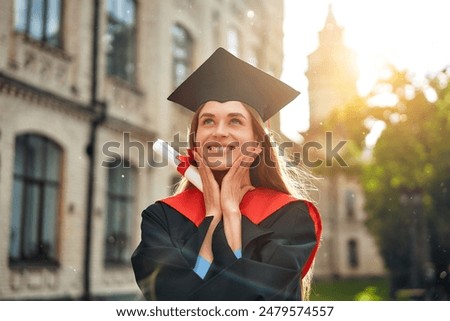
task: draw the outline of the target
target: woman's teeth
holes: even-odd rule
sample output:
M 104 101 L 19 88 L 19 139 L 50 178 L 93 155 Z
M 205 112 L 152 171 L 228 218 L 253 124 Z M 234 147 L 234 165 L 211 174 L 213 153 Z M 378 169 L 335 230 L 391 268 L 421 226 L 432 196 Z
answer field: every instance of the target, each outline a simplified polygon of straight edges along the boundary
M 209 149 L 208 150 L 212 152 L 218 152 L 218 153 L 226 151 L 231 151 L 235 149 L 235 147 L 233 146 L 211 146 L 207 148 Z

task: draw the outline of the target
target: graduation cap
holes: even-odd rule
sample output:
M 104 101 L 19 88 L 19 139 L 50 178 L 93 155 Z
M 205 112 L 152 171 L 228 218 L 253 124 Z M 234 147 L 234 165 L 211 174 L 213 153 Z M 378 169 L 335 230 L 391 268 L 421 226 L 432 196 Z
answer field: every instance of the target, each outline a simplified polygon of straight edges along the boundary
M 260 115 L 265 122 L 280 110 L 287 104 L 297 97 L 300 93 L 276 78 L 255 67 L 236 57 L 224 49 L 219 47 L 212 55 L 179 86 L 175 90 L 168 98 L 168 100 L 175 102 L 194 112 L 203 104 L 209 101 L 216 101 L 220 102 L 233 101 L 239 101 L 247 104 L 253 107 Z

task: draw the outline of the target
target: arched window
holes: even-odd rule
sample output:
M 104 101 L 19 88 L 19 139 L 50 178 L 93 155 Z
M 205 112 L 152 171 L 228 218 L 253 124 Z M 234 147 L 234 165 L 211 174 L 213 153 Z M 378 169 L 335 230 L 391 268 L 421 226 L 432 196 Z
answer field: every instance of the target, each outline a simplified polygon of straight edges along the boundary
M 136 7 L 135 0 L 108 0 L 107 13 L 108 11 L 108 26 L 107 33 L 108 37 L 107 50 L 107 71 L 109 75 L 115 76 L 120 78 L 131 84 L 135 84 L 136 58 Z
M 193 42 L 192 38 L 187 30 L 179 24 L 175 24 L 172 28 L 172 32 L 173 46 L 172 50 L 173 60 L 173 86 L 174 88 L 178 86 L 188 77 L 192 70 Z
M 106 229 L 105 240 L 105 254 L 104 259 L 106 264 L 128 264 L 131 256 L 131 247 L 132 225 L 133 218 L 136 214 L 134 205 L 135 199 L 135 186 L 136 172 L 135 168 L 131 167 L 128 161 L 123 161 L 118 159 L 108 167 L 107 197 Z
M 58 215 L 60 204 L 62 150 L 58 145 L 46 137 L 30 134 L 25 134 L 16 137 L 15 144 L 15 153 L 12 210 L 10 236 L 9 257 L 12 264 L 23 261 L 50 264 L 57 262 L 57 245 Z

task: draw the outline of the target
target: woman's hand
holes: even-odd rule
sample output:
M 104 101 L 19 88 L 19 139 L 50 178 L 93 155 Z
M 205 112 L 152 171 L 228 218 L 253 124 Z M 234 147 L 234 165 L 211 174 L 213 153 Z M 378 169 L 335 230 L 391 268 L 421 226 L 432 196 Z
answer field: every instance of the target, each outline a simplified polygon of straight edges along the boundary
M 193 151 L 194 157 L 198 165 L 198 168 L 201 178 L 203 186 L 203 193 L 205 205 L 206 212 L 206 216 L 214 216 L 214 218 L 220 221 L 222 215 L 222 211 L 220 201 L 220 189 L 218 184 L 214 177 L 212 172 L 210 168 L 206 165 L 206 161 L 195 151 Z
M 203 186 L 203 193 L 206 212 L 206 216 L 212 216 L 213 218 L 199 251 L 199 255 L 209 262 L 211 263 L 214 259 L 212 251 L 212 235 L 217 225 L 222 218 L 222 212 L 220 202 L 220 188 L 212 173 L 211 169 L 205 164 L 205 160 L 194 150 L 193 155 L 197 163 Z
M 239 210 L 240 203 L 244 195 L 249 191 L 255 188 L 251 185 L 249 169 L 251 165 L 257 156 L 261 153 L 262 149 L 259 147 L 252 147 L 252 148 L 236 159 L 229 171 L 223 178 L 220 191 L 221 208 L 223 212 L 234 212 Z
M 221 207 L 223 212 L 224 230 L 227 241 L 231 249 L 234 251 L 241 249 L 242 244 L 241 235 L 241 213 L 239 207 L 241 200 L 246 193 L 255 188 L 251 185 L 250 176 L 250 167 L 256 157 L 262 150 L 261 148 L 257 147 L 252 149 L 253 152 L 248 155 L 244 154 L 239 157 L 234 163 L 231 168 L 225 176 L 222 181 L 220 193 Z

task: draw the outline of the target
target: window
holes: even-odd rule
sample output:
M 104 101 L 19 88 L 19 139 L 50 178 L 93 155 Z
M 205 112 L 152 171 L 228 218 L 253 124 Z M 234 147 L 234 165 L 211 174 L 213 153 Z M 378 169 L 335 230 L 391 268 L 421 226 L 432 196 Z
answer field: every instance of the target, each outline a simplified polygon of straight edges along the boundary
M 239 44 L 240 43 L 239 39 L 239 35 L 238 31 L 234 28 L 229 28 L 227 34 L 227 43 L 228 51 L 234 55 L 237 56 L 239 56 L 240 51 Z
M 31 38 L 48 44 L 55 47 L 61 47 L 61 26 L 62 0 L 15 0 L 15 30 L 24 34 Z
M 359 263 L 358 254 L 358 250 L 357 241 L 353 239 L 351 240 L 349 240 L 347 245 L 348 249 L 348 261 L 349 265 L 351 268 L 355 268 L 358 267 Z
M 116 76 L 125 81 L 133 85 L 135 84 L 136 36 L 136 9 L 135 0 L 108 0 L 108 4 L 107 8 L 108 16 L 107 39 L 108 39 L 107 50 L 107 71 L 108 75 Z
M 172 27 L 173 49 L 172 47 L 173 63 L 173 84 L 174 88 L 180 85 L 189 75 L 191 71 L 192 67 L 192 60 L 193 42 L 191 37 L 187 30 L 181 26 L 176 24 Z
M 134 195 L 135 171 L 127 161 L 116 160 L 108 170 L 107 212 L 106 216 L 105 261 L 106 264 L 128 264 L 131 256 L 130 248 L 131 238 L 132 219 L 135 215 L 134 208 Z
M 15 150 L 12 214 L 10 234 L 10 243 L 9 254 L 11 263 L 23 261 L 45 263 L 56 263 L 57 257 L 57 219 L 60 202 L 61 170 L 62 152 L 58 145 L 47 138 L 38 135 L 27 134 L 16 137 Z
M 355 193 L 351 190 L 347 190 L 345 196 L 346 212 L 347 218 L 351 219 L 355 218 Z

